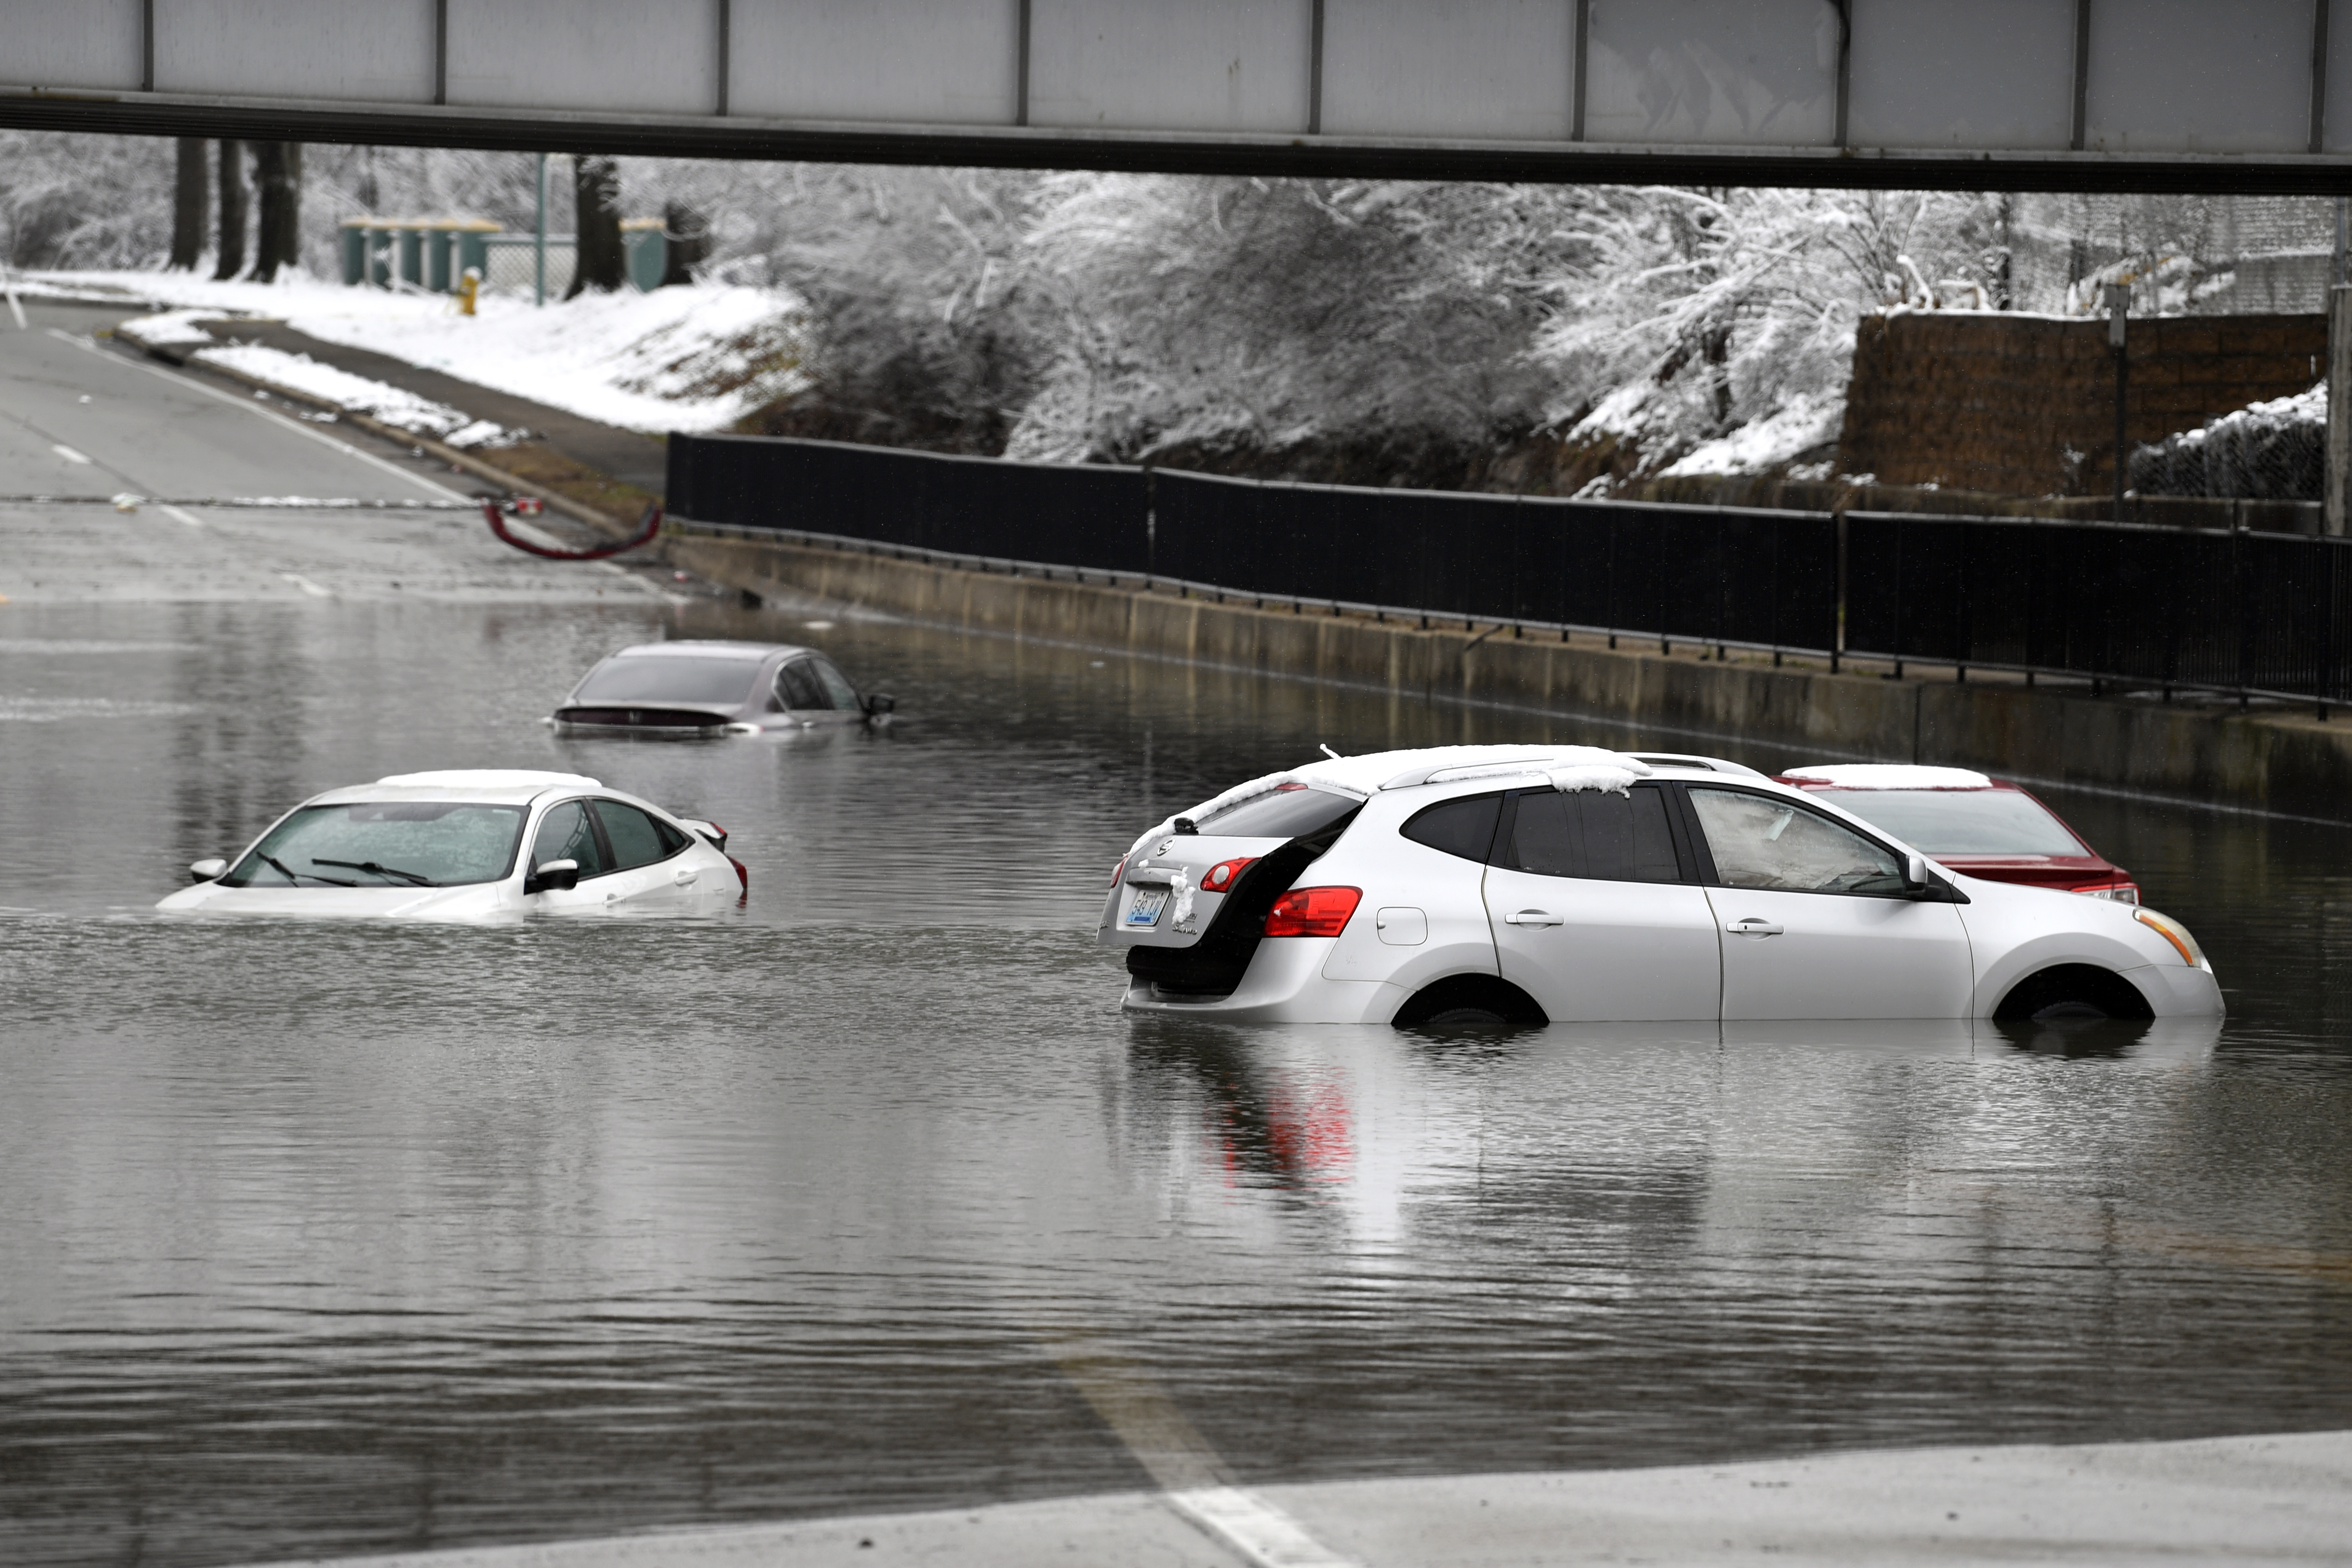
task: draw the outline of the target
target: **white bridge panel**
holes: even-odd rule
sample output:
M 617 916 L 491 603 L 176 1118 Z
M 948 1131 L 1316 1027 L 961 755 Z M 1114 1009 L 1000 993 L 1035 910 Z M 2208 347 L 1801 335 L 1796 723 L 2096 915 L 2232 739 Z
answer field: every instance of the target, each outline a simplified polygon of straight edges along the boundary
M 1971 0 L 1962 8 L 1947 0 L 1871 0 L 1855 10 L 1850 57 L 1849 141 L 1858 145 L 1953 150 L 1992 146 L 2057 151 L 2067 148 L 2072 132 L 2074 0 Z
M 141 0 L 5 0 L 5 20 L 0 26 L 0 75 L 8 79 L 90 88 L 138 89 L 142 82 L 143 40 Z
M 1019 0 L 860 0 L 856 5 L 824 5 L 803 0 L 732 0 L 729 108 L 733 114 L 812 120 L 1012 126 L 1017 115 Z
M 1192 0 L 1178 5 L 1161 0 L 1032 0 L 1029 121 L 1037 125 L 1183 131 L 1303 132 L 1307 128 L 1312 20 L 1311 0 Z
M 615 112 L 712 113 L 719 103 L 719 0 L 667 0 L 662 5 L 592 5 L 574 0 L 447 0 L 448 100 L 451 104 L 552 109 L 587 105 Z
M 1585 130 L 1588 140 L 1614 142 L 1726 145 L 1825 145 L 1834 141 L 1840 17 L 1830 0 L 1591 0 Z
M 1423 0 L 1326 0 L 1322 123 L 1325 133 L 1559 141 L 1570 135 L 1574 89 L 1573 0 L 1454 0 L 1436 5 Z
M 2294 152 L 2307 142 L 2312 45 L 2313 0 L 2133 0 L 2131 26 L 2100 29 L 2095 8 L 2085 128 L 2085 147 L 2107 152 Z
M 157 90 L 236 96 L 298 96 L 317 99 L 430 102 L 435 77 L 434 0 L 152 0 Z

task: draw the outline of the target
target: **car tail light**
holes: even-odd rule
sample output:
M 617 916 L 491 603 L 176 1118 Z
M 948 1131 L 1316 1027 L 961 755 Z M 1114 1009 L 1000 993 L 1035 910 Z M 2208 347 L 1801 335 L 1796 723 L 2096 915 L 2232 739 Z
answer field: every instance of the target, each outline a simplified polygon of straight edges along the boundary
M 2204 957 L 2199 945 L 2185 926 L 2165 916 L 2145 909 L 2138 909 L 2134 910 L 2135 918 L 2164 938 L 2191 967 L 2205 967 Z
M 1122 857 L 1115 865 L 1110 883 L 1111 887 L 1115 889 L 1120 884 L 1128 861 L 1126 857 Z
M 1360 889 L 1349 887 L 1324 887 L 1292 889 L 1277 898 L 1266 918 L 1263 933 L 1268 937 L 1338 936 L 1342 931 L 1360 900 Z
M 2071 889 L 2082 895 L 2136 905 L 2140 902 L 2140 890 L 2134 882 L 2124 880 L 2108 884 L 2088 885 Z
M 1241 857 L 1218 863 L 1202 875 L 1198 884 L 1201 890 L 1220 893 L 1229 891 L 1244 868 L 1254 861 L 1255 857 Z
M 732 857 L 727 857 L 738 878 L 740 889 L 744 894 L 748 894 L 748 868 L 740 861 Z

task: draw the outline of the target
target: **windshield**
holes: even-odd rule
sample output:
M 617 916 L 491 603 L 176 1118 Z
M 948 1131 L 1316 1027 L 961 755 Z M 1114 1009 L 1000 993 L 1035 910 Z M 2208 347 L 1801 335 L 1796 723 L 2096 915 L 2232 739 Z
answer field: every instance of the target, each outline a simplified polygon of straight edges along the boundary
M 761 660 L 716 657 L 647 655 L 614 658 L 592 672 L 571 700 L 575 703 L 643 701 L 692 702 L 740 706 L 749 701 Z
M 1269 793 L 1257 795 L 1195 824 L 1200 832 L 1222 837 L 1292 837 L 1318 830 L 1357 809 L 1360 803 L 1353 798 L 1287 783 Z
M 301 808 L 276 826 L 219 881 L 227 886 L 436 886 L 488 881 L 503 878 L 510 868 L 525 815 L 522 806 L 434 802 L 362 802 Z
M 1970 855 L 2084 857 L 2093 853 L 2042 805 L 2022 792 L 2005 789 L 1962 790 L 1822 790 L 1817 792 L 1845 810 L 1930 855 Z

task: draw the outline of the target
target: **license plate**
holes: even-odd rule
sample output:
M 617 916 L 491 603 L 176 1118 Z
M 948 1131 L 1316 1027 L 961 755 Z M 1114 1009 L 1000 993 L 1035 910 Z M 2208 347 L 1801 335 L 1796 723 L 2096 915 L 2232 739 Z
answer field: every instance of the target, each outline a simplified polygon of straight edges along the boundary
M 1155 926 L 1166 905 L 1169 894 L 1166 889 L 1136 889 L 1123 924 L 1131 928 L 1147 928 Z

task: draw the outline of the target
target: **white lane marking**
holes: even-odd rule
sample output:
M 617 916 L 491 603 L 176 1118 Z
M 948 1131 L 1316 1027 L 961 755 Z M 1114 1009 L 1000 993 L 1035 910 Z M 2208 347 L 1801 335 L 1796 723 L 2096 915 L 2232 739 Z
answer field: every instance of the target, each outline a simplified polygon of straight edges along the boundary
M 6 290 L 6 300 L 18 331 L 29 330 L 27 320 L 15 287 L 11 284 Z
M 1044 1333 L 1045 1349 L 1075 1388 L 1159 1486 L 1171 1509 L 1258 1568 L 1359 1568 L 1356 1563 L 1316 1541 L 1301 1525 L 1265 1500 L 1238 1486 L 1222 1458 L 1168 1395 L 1150 1369 L 1103 1335 L 1064 1330 Z
M 1315 1540 L 1295 1520 L 1255 1494 L 1238 1488 L 1218 1487 L 1166 1493 L 1167 1500 L 1179 1512 L 1237 1552 L 1258 1568 L 1358 1568 L 1354 1563 Z
M 389 474 L 436 493 L 440 500 L 468 504 L 474 500 L 329 435 L 311 426 L 208 384 L 197 377 L 182 374 L 108 353 L 92 342 L 52 327 L 47 333 L 96 356 L 103 362 L 171 380 L 175 385 L 189 388 L 316 441 Z
M 305 577 L 294 573 L 280 572 L 278 575 L 307 594 L 316 597 L 328 598 L 333 597 L 331 591 Z
M 190 527 L 200 528 L 204 526 L 198 519 L 182 508 L 168 504 L 160 504 L 158 510 L 166 515 Z
M 82 465 L 90 465 L 94 461 L 91 458 L 62 443 L 53 443 L 51 449 L 59 457 L 71 463 Z

